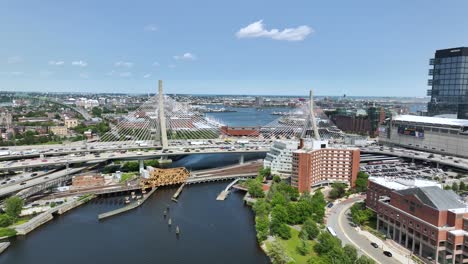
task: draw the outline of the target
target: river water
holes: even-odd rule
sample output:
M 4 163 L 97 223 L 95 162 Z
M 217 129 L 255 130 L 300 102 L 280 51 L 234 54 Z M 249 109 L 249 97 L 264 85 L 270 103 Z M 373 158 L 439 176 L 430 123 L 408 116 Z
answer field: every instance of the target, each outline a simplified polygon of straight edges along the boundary
M 55 219 L 26 235 L 11 239 L 12 244 L 0 257 L 0 264 L 61 263 L 69 264 L 100 263 L 126 264 L 133 263 L 269 263 L 268 259 L 256 242 L 253 213 L 249 207 L 243 204 L 243 192 L 232 192 L 225 201 L 216 201 L 216 196 L 230 183 L 226 182 L 219 182 L 186 186 L 180 196 L 177 204 L 170 200 L 178 187 L 167 187 L 158 189 L 141 207 L 129 212 L 115 216 L 103 221 L 98 221 L 97 215 L 123 206 L 123 197 L 98 198 Z M 237 162 L 237 155 L 195 155 L 178 160 L 173 166 L 186 164 L 189 169 L 202 169 L 211 166 L 221 166 Z M 176 226 L 180 227 L 181 234 L 178 239 L 174 231 Z M 169 216 L 164 218 L 163 213 L 169 204 Z M 168 218 L 172 218 L 172 226 L 168 227 Z M 250 159 L 260 158 L 253 154 Z

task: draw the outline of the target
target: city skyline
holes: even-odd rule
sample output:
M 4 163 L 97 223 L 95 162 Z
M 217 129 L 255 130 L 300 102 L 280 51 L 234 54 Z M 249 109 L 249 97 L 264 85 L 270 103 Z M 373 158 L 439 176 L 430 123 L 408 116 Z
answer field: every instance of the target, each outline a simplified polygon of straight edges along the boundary
M 172 3 L 156 3 L 144 2 L 137 6 L 125 2 L 99 3 L 84 0 L 79 3 L 28 3 L 28 9 L 19 1 L 11 2 L 0 13 L 0 28 L 4 34 L 3 48 L 0 52 L 0 91 L 88 92 L 151 93 L 156 92 L 156 80 L 164 79 L 166 93 L 193 94 L 300 95 L 312 87 L 317 95 L 380 96 L 426 96 L 428 63 L 436 49 L 466 46 L 463 37 L 468 31 L 463 16 L 463 6 L 468 7 L 467 3 L 455 1 L 450 5 L 438 4 L 428 5 L 422 1 L 381 4 L 368 1 L 340 4 L 340 8 L 336 9 L 336 3 L 314 4 L 303 1 L 282 5 L 269 3 L 268 10 L 264 9 L 264 2 L 227 4 L 208 1 L 185 4 L 183 9 Z M 449 12 L 451 20 L 431 19 Z

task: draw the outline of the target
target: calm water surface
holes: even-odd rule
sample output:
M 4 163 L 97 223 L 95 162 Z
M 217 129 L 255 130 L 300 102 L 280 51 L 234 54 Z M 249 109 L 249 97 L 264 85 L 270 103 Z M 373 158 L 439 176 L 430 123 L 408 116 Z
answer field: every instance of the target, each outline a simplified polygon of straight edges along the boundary
M 58 217 L 27 235 L 10 240 L 12 244 L 0 257 L 0 264 L 61 263 L 71 264 L 100 263 L 126 264 L 133 263 L 269 263 L 268 259 L 256 243 L 253 214 L 250 208 L 244 205 L 242 199 L 243 193 L 233 191 L 225 201 L 216 201 L 216 195 L 229 184 L 227 182 L 204 184 L 186 186 L 179 198 L 179 203 L 174 203 L 170 199 L 178 187 L 159 188 L 141 207 L 127 213 L 110 218 L 101 222 L 96 219 L 98 214 L 123 206 L 123 197 L 100 198 Z M 175 165 L 187 164 L 192 169 L 206 168 L 208 164 L 224 165 L 236 162 L 237 158 L 233 155 L 222 156 L 218 155 L 199 155 L 178 160 Z M 172 227 L 167 226 L 168 218 L 163 218 L 163 212 L 170 205 L 169 216 L 172 220 Z M 181 234 L 177 239 L 175 232 L 176 225 L 180 226 Z

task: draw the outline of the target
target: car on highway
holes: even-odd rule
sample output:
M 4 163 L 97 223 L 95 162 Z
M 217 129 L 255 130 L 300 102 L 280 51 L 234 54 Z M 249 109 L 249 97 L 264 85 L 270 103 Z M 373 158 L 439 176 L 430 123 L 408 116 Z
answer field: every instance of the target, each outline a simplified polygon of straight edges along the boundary
M 34 177 L 38 175 L 38 173 L 33 173 L 29 176 Z
M 373 242 L 370 244 L 375 248 L 379 248 L 379 245 L 377 243 Z
M 45 178 L 44 176 L 44 179 L 48 179 L 50 178 L 46 176 Z
M 44 162 L 48 162 L 47 161 L 46 159 L 44 159 L 40 161 Z
M 388 257 L 392 257 L 392 253 L 388 251 L 385 251 L 382 253 Z
M 328 208 L 332 208 L 334 204 L 333 203 L 329 203 L 327 206 Z
M 26 185 L 26 182 L 23 182 L 19 185 Z

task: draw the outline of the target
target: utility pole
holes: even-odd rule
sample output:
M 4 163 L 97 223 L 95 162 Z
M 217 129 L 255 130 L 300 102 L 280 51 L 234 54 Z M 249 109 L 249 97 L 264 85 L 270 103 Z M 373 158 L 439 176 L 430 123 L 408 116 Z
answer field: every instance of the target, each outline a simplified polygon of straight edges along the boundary
M 162 148 L 167 150 L 168 146 L 167 131 L 166 126 L 166 122 L 164 112 L 164 98 L 163 91 L 162 80 L 159 80 L 159 98 L 158 102 L 159 106 L 159 116 L 160 122 L 161 136 L 161 140 Z

